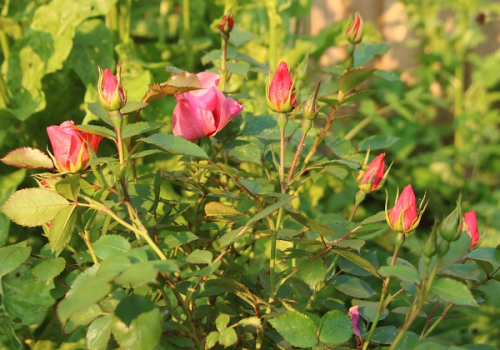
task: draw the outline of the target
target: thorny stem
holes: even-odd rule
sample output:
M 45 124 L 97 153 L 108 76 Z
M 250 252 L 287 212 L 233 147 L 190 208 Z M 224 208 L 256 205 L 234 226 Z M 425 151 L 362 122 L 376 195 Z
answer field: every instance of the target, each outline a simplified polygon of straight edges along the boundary
M 316 139 L 311 149 L 307 155 L 304 161 L 301 172 L 302 173 L 309 162 L 315 153 L 319 145 L 326 135 L 330 127 L 330 126 L 334 119 L 336 111 L 338 110 L 337 106 L 334 106 L 330 116 L 329 116 L 325 125 Z
M 99 264 L 99 262 L 96 255 L 94 250 L 92 244 L 90 237 L 90 231 L 88 230 L 84 230 L 84 236 L 82 237 L 87 246 L 89 250 L 89 252 L 95 265 Z
M 369 344 L 383 311 L 386 306 L 386 296 L 388 288 L 390 281 L 390 276 L 386 277 L 383 283 L 382 291 L 380 299 L 379 306 L 377 313 L 372 324 L 368 335 L 364 341 L 363 350 L 365 350 L 368 348 Z M 405 239 L 404 233 L 398 233 L 395 240 L 395 248 L 391 262 L 390 266 L 393 266 L 397 260 L 400 249 L 404 243 Z
M 287 181 L 287 185 L 290 184 L 293 174 L 296 165 L 301 151 L 303 147 L 307 135 L 307 131 L 303 131 L 302 137 L 297 148 L 291 167 L 289 171 L 289 173 Z

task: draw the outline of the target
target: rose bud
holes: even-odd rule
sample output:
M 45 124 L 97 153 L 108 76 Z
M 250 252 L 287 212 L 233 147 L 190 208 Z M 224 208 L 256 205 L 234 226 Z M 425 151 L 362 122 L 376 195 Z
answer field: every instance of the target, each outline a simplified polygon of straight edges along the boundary
M 234 25 L 234 21 L 232 16 L 231 14 L 227 14 L 229 15 L 224 16 L 218 26 L 219 31 L 224 34 L 227 35 L 231 32 Z
M 476 214 L 474 210 L 467 212 L 464 215 L 463 227 L 462 230 L 467 232 L 471 239 L 471 248 L 473 248 L 477 243 L 479 239 L 479 234 L 478 230 Z
M 99 101 L 104 109 L 108 111 L 112 111 L 121 109 L 126 103 L 126 95 L 124 90 L 121 84 L 121 65 L 117 65 L 117 72 L 116 76 L 112 74 L 110 70 L 107 68 L 103 71 L 99 66 L 98 97 Z
M 359 43 L 362 41 L 363 33 L 363 20 L 359 13 L 356 11 L 351 19 L 347 29 L 346 34 L 347 39 L 350 43 L 355 44 Z
M 353 331 L 356 336 L 360 338 L 361 338 L 361 334 L 359 329 L 358 326 L 360 318 L 359 309 L 359 307 L 358 306 L 354 306 L 350 308 L 348 312 L 348 316 L 350 317 L 353 328 Z
M 53 152 L 52 158 L 57 169 L 61 172 L 70 172 L 74 173 L 79 172 L 86 168 L 89 158 L 89 145 L 91 146 L 94 152 L 97 152 L 99 142 L 103 139 L 101 136 L 94 135 L 79 131 L 73 128 L 74 122 L 72 121 L 65 121 L 59 126 L 51 126 L 46 128 Z
M 460 234 L 461 234 L 463 225 L 462 220 L 462 216 L 461 199 L 459 199 L 456 207 L 443 221 L 440 226 L 440 233 L 443 238 L 449 242 L 453 241 L 459 238 Z
M 416 229 L 426 208 L 427 204 L 422 208 L 425 198 L 421 202 L 418 211 L 417 211 L 415 195 L 411 185 L 407 185 L 403 190 L 400 196 L 397 196 L 394 207 L 388 211 L 387 209 L 388 197 L 386 200 L 386 206 L 385 211 L 386 221 L 393 230 L 399 233 L 408 233 Z
M 360 190 L 366 193 L 370 193 L 379 189 L 382 187 L 388 175 L 390 168 L 390 166 L 386 173 L 385 168 L 385 152 L 376 157 L 371 163 L 367 165 L 368 170 L 361 170 L 357 175 L 357 183 Z M 365 160 L 365 164 L 367 163 L 368 153 Z
M 278 113 L 287 113 L 292 111 L 297 106 L 294 87 L 287 64 L 285 62 L 281 62 L 278 67 L 271 81 L 270 74 L 269 77 L 266 92 L 267 104 L 270 109 Z
M 234 118 L 242 112 L 243 106 L 237 103 L 234 99 L 226 97 L 217 87 L 220 79 L 218 74 L 207 72 L 197 73 L 202 89 L 175 95 L 177 100 L 177 104 L 173 112 L 172 122 L 173 126 L 173 134 L 189 141 L 194 141 L 206 136 L 211 137 L 220 131 Z

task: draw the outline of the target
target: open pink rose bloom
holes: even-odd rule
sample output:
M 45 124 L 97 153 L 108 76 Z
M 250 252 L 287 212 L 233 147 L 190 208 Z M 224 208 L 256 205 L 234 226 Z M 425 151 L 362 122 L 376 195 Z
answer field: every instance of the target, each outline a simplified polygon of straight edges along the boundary
M 95 153 L 97 151 L 99 142 L 103 139 L 101 136 L 94 135 L 79 131 L 70 127 L 74 125 L 74 121 L 65 121 L 59 126 L 53 126 L 47 127 L 47 131 L 52 148 L 56 167 L 62 172 L 78 172 L 82 170 L 86 167 L 89 160 L 89 154 L 88 147 L 89 143 Z
M 243 106 L 237 103 L 234 99 L 226 97 L 217 87 L 220 79 L 219 75 L 211 72 L 203 72 L 196 75 L 201 83 L 202 89 L 175 95 L 177 100 L 177 104 L 173 112 L 173 134 L 189 141 L 194 141 L 206 136 L 211 137 L 220 131 L 234 118 L 242 112 Z

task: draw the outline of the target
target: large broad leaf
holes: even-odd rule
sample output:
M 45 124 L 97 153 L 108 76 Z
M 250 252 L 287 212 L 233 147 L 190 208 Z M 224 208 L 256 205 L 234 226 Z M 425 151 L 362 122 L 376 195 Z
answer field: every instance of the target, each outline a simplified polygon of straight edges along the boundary
M 371 61 L 375 56 L 384 54 L 390 49 L 389 45 L 383 44 L 370 44 L 362 43 L 358 45 L 354 51 L 354 67 L 358 67 L 363 65 Z
M 13 100 L 11 106 L 16 106 L 4 110 L 20 120 L 25 120 L 35 113 L 45 108 L 45 99 L 42 87 L 42 79 L 47 75 L 61 69 L 71 50 L 76 29 L 85 19 L 105 15 L 117 0 L 82 0 L 76 1 L 54 0 L 37 8 L 33 16 L 30 27 L 22 39 L 15 41 L 8 58 L 3 64 L 2 71 L 7 73 L 5 79 Z
M 375 294 L 375 293 L 369 284 L 362 280 L 356 277 L 347 275 L 341 275 L 333 278 L 333 286 L 338 290 L 347 295 L 357 298 L 367 299 L 368 298 Z
M 350 251 L 339 249 L 333 249 L 334 252 L 345 258 L 364 269 L 369 272 L 376 277 L 381 278 L 376 268 L 367 260 L 361 257 L 355 253 Z
M 0 278 L 5 275 L 12 271 L 20 265 L 29 258 L 31 251 L 31 247 L 24 247 L 20 245 L 12 245 L 0 249 Z
M 303 348 L 309 348 L 314 346 L 318 343 L 317 336 L 317 331 L 316 326 L 312 320 L 308 316 L 295 311 L 291 311 L 280 315 L 274 318 L 269 320 L 272 326 L 280 333 L 282 337 L 294 347 Z
M 122 254 L 128 252 L 131 248 L 130 244 L 127 239 L 121 236 L 115 235 L 105 235 L 97 240 L 93 245 L 94 250 L 96 254 L 99 258 L 104 260 L 110 256 Z
M 207 159 L 209 158 L 205 151 L 195 144 L 184 139 L 183 138 L 168 134 L 156 134 L 139 140 L 153 145 L 155 145 L 167 151 L 175 154 L 179 154 Z
M 458 305 L 471 306 L 478 306 L 478 305 L 467 286 L 460 282 L 452 279 L 446 278 L 440 278 L 434 280 L 432 284 L 431 291 L 435 294 L 441 299 L 447 302 L 453 303 Z
M 74 228 L 76 223 L 77 215 L 76 206 L 72 205 L 62 209 L 54 218 L 50 223 L 49 233 L 48 234 L 49 242 L 52 252 L 57 255 L 64 249 L 71 239 Z
M 198 264 L 210 264 L 212 261 L 213 256 L 211 252 L 202 250 L 196 249 L 187 256 L 186 261 L 187 263 Z
M 309 285 L 311 289 L 315 289 L 317 284 L 322 281 L 325 277 L 326 273 L 326 268 L 322 260 L 322 259 L 308 259 L 303 261 L 300 265 L 300 274 L 303 280 Z
M 120 345 L 121 348 L 128 349 L 154 349 L 159 342 L 162 330 L 161 323 L 160 311 L 152 301 L 145 296 L 139 295 L 130 295 L 121 300 L 116 309 L 112 327 L 112 332 L 116 340 Z
M 45 259 L 32 268 L 32 272 L 34 276 L 43 281 L 48 285 L 51 281 L 63 271 L 66 265 L 65 259 L 61 257 Z
M 380 275 L 384 277 L 392 276 L 397 278 L 403 281 L 416 284 L 420 284 L 420 279 L 418 273 L 415 268 L 409 266 L 403 265 L 395 265 L 393 266 L 384 266 L 379 269 Z
M 321 321 L 319 335 L 319 340 L 328 344 L 339 344 L 347 341 L 352 336 L 353 332 L 352 324 L 349 317 L 338 310 L 334 310 L 330 311 L 324 315 Z
M 467 257 L 471 259 L 485 261 L 489 262 L 500 263 L 500 250 L 497 246 L 497 248 L 479 248 L 474 250 L 469 253 Z
M 22 168 L 35 169 L 50 169 L 54 168 L 53 163 L 49 156 L 44 153 L 36 148 L 27 147 L 23 147 L 14 150 L 10 152 L 2 158 L 0 160 L 5 164 L 14 166 Z
M 297 221 L 303 225 L 314 231 L 315 231 L 322 236 L 336 236 L 336 232 L 326 225 L 302 215 L 298 213 L 290 213 L 290 216 Z
M 389 147 L 399 141 L 399 137 L 393 137 L 385 135 L 373 135 L 361 141 L 358 146 L 359 151 L 366 151 L 367 149 L 374 150 L 384 149 Z
M 16 190 L 19 185 L 25 179 L 26 169 L 20 169 L 19 170 L 12 172 L 8 174 L 0 175 L 0 182 L 3 186 L 0 186 L 0 203 L 4 203 L 7 198 Z M 4 246 L 7 240 L 9 233 L 10 226 L 11 222 L 6 215 L 0 212 L 0 246 Z
M 87 345 L 89 350 L 97 350 L 106 349 L 109 339 L 111 335 L 112 323 L 113 315 L 105 315 L 94 320 L 87 330 L 86 339 L 87 337 Z
M 122 136 L 125 140 L 125 138 L 129 138 L 140 134 L 149 132 L 157 129 L 165 125 L 163 123 L 149 122 L 139 122 L 137 123 L 129 124 L 124 127 L 122 131 Z
M 147 103 L 166 96 L 170 95 L 179 94 L 190 91 L 201 89 L 202 87 L 196 74 L 188 72 L 183 72 L 181 73 L 174 73 L 170 76 L 168 80 L 162 83 L 154 83 L 149 85 L 149 90 L 142 99 L 142 102 Z
M 260 220 L 269 215 L 270 215 L 280 208 L 284 206 L 293 200 L 296 197 L 288 197 L 267 207 L 263 210 L 259 212 L 247 222 L 246 226 L 248 226 Z
M 342 95 L 345 96 L 352 91 L 358 86 L 371 77 L 372 77 L 376 69 L 355 69 L 348 71 L 340 77 L 339 82 L 339 90 Z
M 253 143 L 247 141 L 239 140 L 234 140 L 224 145 L 225 150 L 232 156 L 238 160 L 242 162 L 252 162 L 258 164 L 262 164 L 261 159 L 261 152 L 258 146 Z
M 13 221 L 18 224 L 24 226 L 33 227 L 40 226 L 50 221 L 63 209 L 71 205 L 66 199 L 53 191 L 41 188 L 31 188 L 17 191 L 9 197 L 0 209 Z

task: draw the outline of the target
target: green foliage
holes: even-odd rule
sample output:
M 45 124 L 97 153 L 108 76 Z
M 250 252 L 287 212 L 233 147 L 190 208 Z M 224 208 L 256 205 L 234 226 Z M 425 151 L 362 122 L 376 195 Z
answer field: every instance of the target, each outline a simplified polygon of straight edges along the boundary
M 475 51 L 488 32 L 471 18 L 481 10 L 488 22 L 500 14 L 500 7 L 488 2 L 401 0 L 407 19 L 402 25 L 415 35 L 403 43 L 416 47 L 415 67 L 394 71 L 371 68 L 382 66 L 390 46 L 382 42 L 376 26 L 365 19 L 363 43 L 346 46 L 345 20 L 337 21 L 314 36 L 302 36 L 304 21 L 318 5 L 311 1 L 185 1 L 133 2 L 120 0 L 38 1 L 6 1 L 0 21 L 0 54 L 3 76 L 0 80 L 0 142 L 3 166 L 0 170 L 0 348 L 176 349 L 269 348 L 374 348 L 421 349 L 498 347 L 500 241 L 498 159 L 498 52 L 479 54 Z M 59 157 L 53 147 L 47 150 L 46 128 L 67 119 L 75 120 L 74 131 L 102 137 L 98 150 L 88 145 L 74 156 L 86 164 L 79 173 L 60 173 L 53 164 Z M 385 201 L 405 185 L 413 184 L 418 205 L 425 192 L 431 202 L 417 230 L 402 241 L 386 225 Z M 428 235 L 453 208 L 460 192 L 464 211 L 477 211 L 480 240 L 474 248 L 465 230 L 450 244 L 438 238 L 436 254 L 421 254 Z M 266 84 L 281 60 L 289 66 L 298 108 L 285 117 L 271 114 L 266 106 Z M 120 110 L 107 112 L 98 100 L 99 67 L 116 72 L 116 62 L 121 62 L 120 81 L 128 100 Z M 392 168 L 385 184 L 388 193 L 373 192 L 360 200 L 356 180 L 359 170 L 368 171 L 371 159 L 383 152 Z M 318 117 L 309 123 L 304 120 L 304 102 L 321 80 Z M 203 130 L 206 136 L 192 142 L 184 139 L 175 126 L 181 116 L 190 120 L 190 128 Z M 235 23 L 230 33 L 222 35 L 217 27 L 229 8 Z M 325 64 L 329 48 L 345 49 L 346 61 Z M 202 87 L 201 70 L 219 73 L 218 86 Z M 197 99 L 196 108 L 186 113 L 189 98 Z M 242 114 L 228 116 L 242 104 Z

